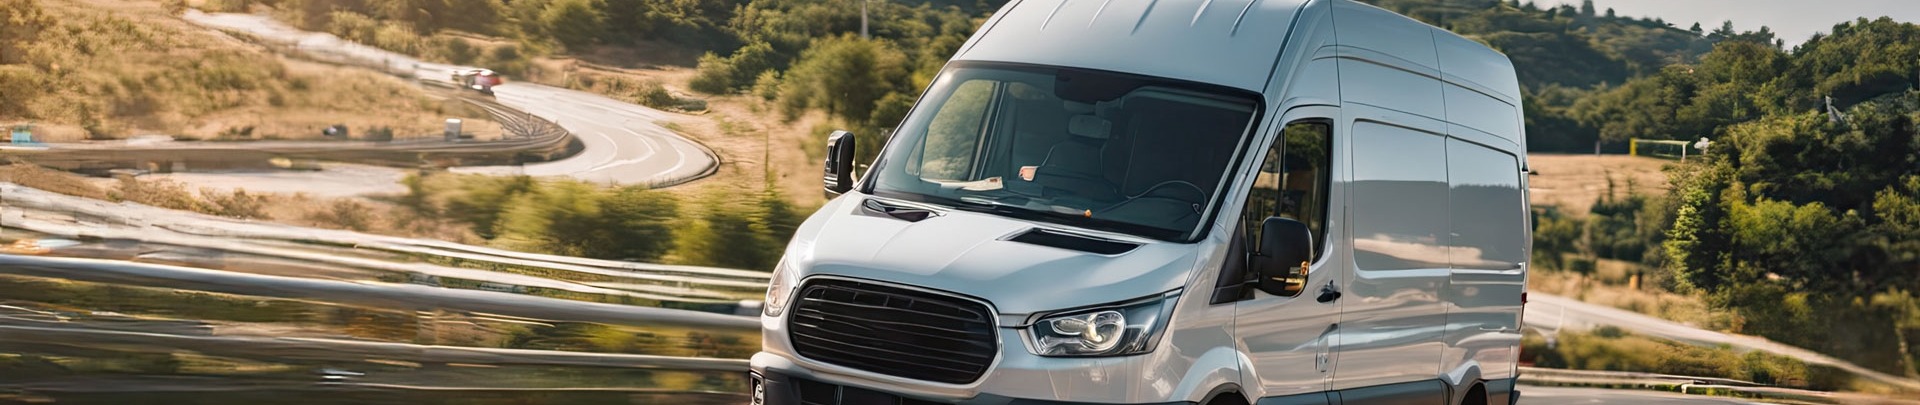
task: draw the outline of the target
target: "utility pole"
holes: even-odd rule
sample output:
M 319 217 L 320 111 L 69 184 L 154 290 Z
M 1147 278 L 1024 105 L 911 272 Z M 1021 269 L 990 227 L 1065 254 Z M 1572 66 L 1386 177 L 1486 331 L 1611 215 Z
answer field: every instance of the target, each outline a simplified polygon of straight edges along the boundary
M 859 0 L 861 3 L 861 9 L 862 13 L 861 18 L 861 33 L 862 39 L 870 39 L 868 31 L 868 8 L 867 4 L 870 0 Z

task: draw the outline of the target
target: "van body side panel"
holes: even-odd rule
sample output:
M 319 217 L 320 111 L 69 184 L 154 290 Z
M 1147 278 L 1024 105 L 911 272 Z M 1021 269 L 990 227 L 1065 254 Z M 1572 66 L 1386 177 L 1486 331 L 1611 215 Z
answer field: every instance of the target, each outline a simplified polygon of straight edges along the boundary
M 1310 266 L 1306 292 L 1294 297 L 1281 297 L 1258 291 L 1251 292 L 1253 298 L 1235 303 L 1237 349 L 1246 355 L 1248 364 L 1242 372 L 1243 388 L 1257 403 L 1323 404 L 1331 369 L 1331 340 L 1336 332 L 1332 327 L 1338 316 L 1338 303 L 1316 303 L 1311 291 L 1330 282 L 1338 285 L 1348 259 L 1337 247 L 1323 250 L 1325 254 Z M 1339 120 L 1339 109 L 1328 104 L 1338 103 L 1338 61 L 1330 57 L 1335 44 L 1329 2 L 1321 1 L 1307 4 L 1296 19 L 1294 29 L 1274 68 L 1273 82 L 1267 86 L 1270 100 L 1275 100 L 1270 122 L 1249 151 L 1249 164 L 1243 166 L 1234 189 L 1242 191 L 1234 197 L 1233 215 L 1221 215 L 1216 228 L 1239 233 L 1248 193 L 1259 177 L 1260 166 L 1288 123 L 1311 119 L 1329 123 Z M 1330 138 L 1336 156 L 1328 193 L 1326 242 L 1338 246 L 1343 237 L 1345 181 L 1343 144 L 1346 133 L 1335 126 Z
M 1354 179 L 1349 203 L 1353 265 L 1342 299 L 1338 360 L 1332 388 L 1340 390 L 1434 380 L 1439 372 L 1445 316 L 1439 293 L 1449 276 L 1446 236 L 1451 227 L 1446 172 L 1444 125 L 1433 123 L 1416 126 L 1398 126 L 1421 122 L 1414 117 L 1348 104 L 1344 109 L 1353 120 L 1351 134 Z
M 1235 313 L 1233 305 L 1209 305 L 1210 291 L 1187 289 L 1175 306 L 1162 347 L 1142 356 L 1142 375 L 1157 377 L 1153 382 L 1142 383 L 1137 381 L 1129 384 L 1132 391 L 1130 397 L 1137 401 L 1174 400 L 1201 401 L 1216 388 L 1229 385 L 1244 386 L 1241 364 L 1243 357 L 1235 346 Z M 1224 259 L 1224 243 L 1211 243 L 1223 249 L 1212 249 L 1197 262 L 1196 283 L 1205 284 L 1213 282 Z
M 1262 398 L 1255 402 L 1255 405 L 1319 405 L 1336 404 L 1340 402 L 1331 398 L 1333 394 L 1325 392 L 1315 392 L 1312 393 L 1274 397 Z
M 1514 148 L 1506 150 L 1524 158 L 1526 147 L 1521 107 L 1522 97 L 1514 69 L 1508 58 L 1477 42 L 1436 29 L 1435 42 L 1444 81 L 1448 82 L 1447 95 L 1448 110 L 1470 112 L 1465 115 L 1448 117 L 1449 121 L 1497 136 L 1514 144 Z
M 1453 224 L 1449 247 L 1452 269 L 1447 287 L 1442 291 L 1443 302 L 1448 304 L 1446 339 L 1448 352 L 1442 364 L 1451 382 L 1463 388 L 1475 379 L 1489 380 L 1510 378 L 1515 359 L 1511 348 L 1518 345 L 1521 336 L 1517 317 L 1523 285 L 1522 264 L 1528 260 L 1525 237 L 1526 205 L 1521 188 L 1517 157 L 1490 147 L 1450 138 L 1447 147 L 1450 194 Z M 1455 131 L 1471 131 L 1459 127 Z
M 1436 379 L 1348 389 L 1339 392 L 1342 403 L 1351 404 L 1380 405 L 1442 405 L 1448 403 L 1444 395 L 1447 388 L 1444 382 Z

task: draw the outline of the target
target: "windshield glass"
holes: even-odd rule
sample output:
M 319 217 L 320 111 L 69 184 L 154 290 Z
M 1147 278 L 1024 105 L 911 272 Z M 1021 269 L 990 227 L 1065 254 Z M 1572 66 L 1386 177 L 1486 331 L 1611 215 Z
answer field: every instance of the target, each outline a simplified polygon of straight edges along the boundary
M 1175 241 L 1192 240 L 1227 179 L 1228 171 L 1256 118 L 1258 99 L 1244 91 L 1115 73 L 1051 67 L 978 63 L 957 65 L 939 77 L 890 142 L 873 173 L 872 194 L 993 212 L 998 214 Z

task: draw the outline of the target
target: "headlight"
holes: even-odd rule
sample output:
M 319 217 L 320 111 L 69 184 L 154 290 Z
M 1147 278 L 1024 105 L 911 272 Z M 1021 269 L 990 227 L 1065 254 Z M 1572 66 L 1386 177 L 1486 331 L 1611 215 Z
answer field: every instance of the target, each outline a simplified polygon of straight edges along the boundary
M 1150 352 L 1153 348 L 1178 294 L 1168 294 L 1140 301 L 1136 301 L 1105 307 L 1048 315 L 1028 327 L 1028 343 L 1037 355 L 1058 357 L 1081 356 L 1088 357 L 1133 355 Z
M 765 316 L 774 317 L 780 316 L 791 299 L 797 287 L 797 273 L 791 269 L 787 261 L 783 258 L 778 263 L 772 275 L 763 306 Z

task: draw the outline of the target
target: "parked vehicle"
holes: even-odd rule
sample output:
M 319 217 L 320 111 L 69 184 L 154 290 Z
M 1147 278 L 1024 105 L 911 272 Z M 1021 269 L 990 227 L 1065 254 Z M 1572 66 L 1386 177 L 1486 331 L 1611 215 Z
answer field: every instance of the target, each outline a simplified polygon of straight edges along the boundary
M 830 137 L 825 184 L 833 199 L 801 225 L 773 275 L 762 315 L 764 348 L 751 359 L 754 404 L 1062 403 L 1339 404 L 1511 404 L 1519 398 L 1514 386 L 1530 244 L 1521 96 L 1511 61 L 1484 45 L 1384 10 L 1348 0 L 1149 2 L 1022 0 L 1008 4 L 959 49 L 862 176 L 854 176 L 855 137 L 841 131 Z

